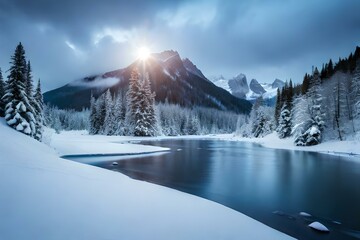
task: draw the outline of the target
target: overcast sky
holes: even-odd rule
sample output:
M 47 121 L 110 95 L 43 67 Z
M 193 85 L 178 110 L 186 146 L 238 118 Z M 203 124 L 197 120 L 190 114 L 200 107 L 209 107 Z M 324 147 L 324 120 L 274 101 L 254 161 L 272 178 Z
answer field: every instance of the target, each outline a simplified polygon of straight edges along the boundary
M 0 0 L 0 66 L 4 73 L 9 67 L 8 63 L 18 42 L 21 41 L 32 64 L 35 78 L 41 78 L 45 90 L 56 88 L 76 79 L 95 73 L 100 73 L 125 67 L 135 60 L 137 48 L 146 45 L 153 53 L 169 49 L 177 50 L 183 58 L 187 57 L 202 70 L 205 76 L 222 75 L 229 78 L 240 73 L 245 73 L 249 80 L 254 77 L 261 82 L 272 82 L 276 77 L 285 80 L 291 78 L 296 82 L 300 82 L 305 72 L 310 71 L 312 65 L 319 66 L 330 58 L 346 57 L 360 42 L 360 0 L 246 0 L 242 1 L 220 0 L 175 1 L 171 0 L 133 0 L 129 1 L 113 0 L 89 0 L 85 1 L 67 0 Z

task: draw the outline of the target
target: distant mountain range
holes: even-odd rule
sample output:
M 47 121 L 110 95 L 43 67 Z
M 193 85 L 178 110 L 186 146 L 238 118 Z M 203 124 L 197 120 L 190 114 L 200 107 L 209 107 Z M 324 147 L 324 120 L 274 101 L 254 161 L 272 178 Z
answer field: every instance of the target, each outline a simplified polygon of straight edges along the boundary
M 245 74 L 240 74 L 235 77 L 230 79 L 225 79 L 222 75 L 215 77 L 210 78 L 213 83 L 218 86 L 226 90 L 233 95 L 239 98 L 248 100 L 249 101 L 254 102 L 257 98 L 261 96 L 269 102 L 273 102 L 276 97 L 278 88 L 282 88 L 285 83 L 281 80 L 277 79 L 276 78 L 272 84 L 266 83 L 259 83 L 256 79 L 252 79 L 248 85 L 247 79 Z
M 200 70 L 187 58 L 181 59 L 179 53 L 171 50 L 160 53 L 154 53 L 146 62 L 136 61 L 128 67 L 105 73 L 86 77 L 72 82 L 62 87 L 44 93 L 44 102 L 63 109 L 74 109 L 78 110 L 89 107 L 91 94 L 97 97 L 109 89 L 112 93 L 116 93 L 120 90 L 127 90 L 131 72 L 135 66 L 142 72 L 144 68 L 149 74 L 152 89 L 156 94 L 156 102 L 167 102 L 187 107 L 203 106 L 223 110 L 233 111 L 239 113 L 248 113 L 251 109 L 251 103 L 245 99 L 241 99 L 231 94 L 227 91 L 217 86 L 206 78 Z

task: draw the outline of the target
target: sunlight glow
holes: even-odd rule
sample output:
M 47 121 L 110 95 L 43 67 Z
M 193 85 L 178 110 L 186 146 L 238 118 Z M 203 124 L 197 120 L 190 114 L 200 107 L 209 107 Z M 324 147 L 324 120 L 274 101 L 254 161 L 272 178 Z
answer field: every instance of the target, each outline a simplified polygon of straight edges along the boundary
M 144 46 L 142 48 L 141 46 L 138 50 L 138 55 L 139 59 L 143 60 L 141 61 L 146 61 L 149 57 L 150 56 L 150 52 L 148 48 Z

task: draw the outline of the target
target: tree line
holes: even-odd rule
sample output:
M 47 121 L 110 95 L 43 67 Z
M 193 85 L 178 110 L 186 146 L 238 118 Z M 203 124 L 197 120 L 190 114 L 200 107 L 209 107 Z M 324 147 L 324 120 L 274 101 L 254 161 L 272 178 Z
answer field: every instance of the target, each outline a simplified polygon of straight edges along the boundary
M 0 116 L 5 117 L 6 123 L 13 128 L 40 141 L 42 140 L 43 124 L 43 97 L 42 97 L 40 80 L 38 80 L 36 88 L 34 89 L 31 66 L 30 61 L 26 61 L 24 46 L 20 42 L 16 48 L 13 56 L 11 56 L 9 74 L 5 82 L 0 68 Z
M 252 109 L 249 115 L 243 118 L 239 118 L 237 123 L 236 134 L 245 137 L 252 138 L 250 137 L 260 138 L 265 136 L 273 132 L 275 128 L 276 123 L 274 117 L 274 107 L 268 106 L 266 105 L 262 96 L 255 101 L 252 107 Z
M 324 65 L 320 71 L 314 67 L 311 74 L 306 73 L 301 85 L 294 85 L 291 80 L 285 83 L 283 88 L 277 90 L 277 96 L 275 108 L 270 108 L 266 106 L 261 98 L 257 99 L 252 108 L 250 115 L 239 122 L 236 133 L 244 137 L 262 137 L 275 131 L 278 133 L 279 138 L 284 138 L 293 137 L 295 145 L 300 146 L 316 145 L 323 141 L 334 139 L 342 140 L 351 139 L 360 139 L 360 97 L 360 49 L 358 46 L 353 54 L 352 52 L 348 58 L 343 59 L 339 57 L 339 61 L 334 64 L 331 59 Z
M 316 145 L 325 140 L 330 139 L 334 139 L 343 140 L 357 137 L 360 129 L 358 129 L 360 118 L 360 48 L 357 47 L 355 53 L 351 53 L 349 58 L 341 59 L 334 65 L 331 59 L 328 63 L 323 65 L 320 72 L 316 67 L 311 74 L 305 74 L 303 82 L 301 86 L 292 87 L 292 83 L 286 84 L 282 90 L 278 92 L 274 118 L 276 123 L 276 130 L 280 138 L 285 138 L 293 136 L 295 145 L 302 146 Z
M 44 108 L 44 125 L 53 129 L 58 133 L 64 130 L 68 131 L 75 130 L 89 130 L 90 126 L 89 119 L 90 113 L 89 109 L 84 109 L 81 111 L 76 111 L 72 109 L 60 109 L 56 107 L 45 105 Z
M 90 107 L 90 134 L 119 135 L 150 136 L 155 136 L 157 132 L 157 123 L 155 113 L 155 93 L 152 93 L 148 73 L 141 76 L 137 68 L 133 68 L 129 82 L 129 88 L 125 95 L 121 89 L 117 95 L 112 95 L 109 89 L 97 99 L 91 96 Z
M 170 104 L 166 102 L 155 105 L 155 94 L 152 92 L 148 75 L 141 76 L 136 68 L 131 75 L 127 92 L 121 89 L 115 95 L 108 90 L 96 99 L 91 97 L 89 134 L 140 136 L 149 136 L 164 135 L 169 136 L 217 133 L 225 133 L 234 132 L 238 118 L 244 116 L 233 113 L 202 107 L 185 108 L 178 105 Z

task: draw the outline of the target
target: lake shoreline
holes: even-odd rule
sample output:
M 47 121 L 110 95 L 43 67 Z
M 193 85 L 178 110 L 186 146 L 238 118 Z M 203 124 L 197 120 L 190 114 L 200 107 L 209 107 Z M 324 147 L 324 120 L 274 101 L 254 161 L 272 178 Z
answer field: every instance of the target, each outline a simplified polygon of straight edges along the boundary
M 86 131 L 64 131 L 59 134 L 51 133 L 51 141 L 49 145 L 57 150 L 60 156 L 73 155 L 96 154 L 102 155 L 104 154 L 133 154 L 134 152 L 139 154 L 146 153 L 151 153 L 169 151 L 168 148 L 157 147 L 146 145 L 141 145 L 141 142 L 148 141 L 156 141 L 176 139 L 205 139 L 214 139 L 226 141 L 234 141 L 255 143 L 267 148 L 289 150 L 312 152 L 348 157 L 353 160 L 360 162 L 360 141 L 329 141 L 313 146 L 295 146 L 293 143 L 293 138 L 280 139 L 275 132 L 272 133 L 262 138 L 247 138 L 231 134 L 201 135 L 175 136 L 140 137 L 124 136 L 89 135 Z M 126 148 L 119 152 L 119 144 Z M 146 148 L 146 150 L 140 151 L 140 148 Z M 89 149 L 89 144 L 90 144 L 93 149 Z M 94 148 L 95 144 L 98 147 Z M 105 153 L 103 152 L 105 148 Z

